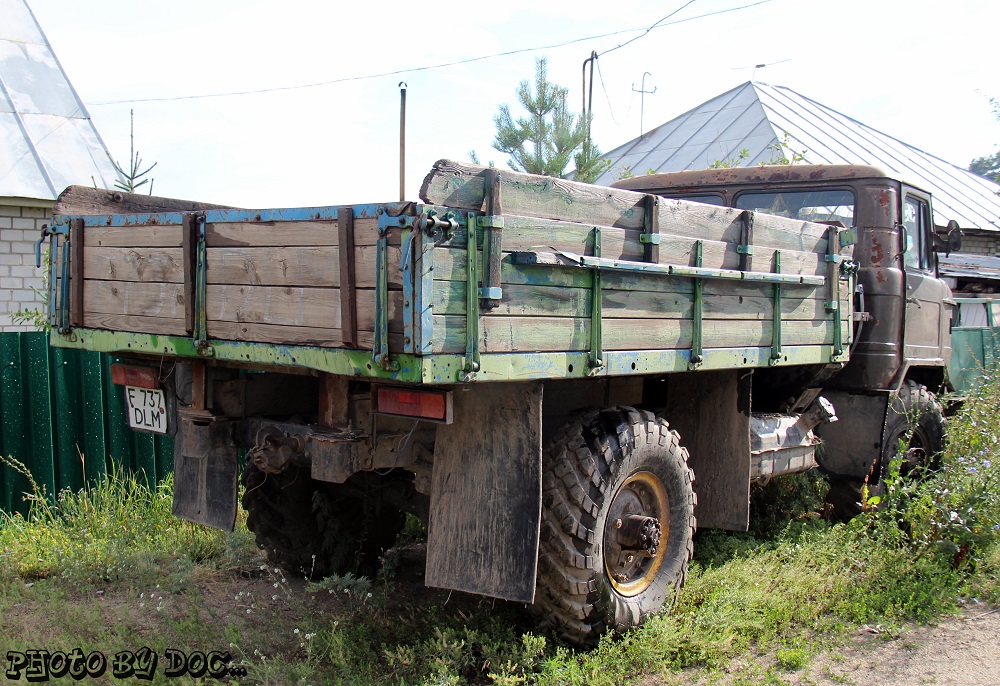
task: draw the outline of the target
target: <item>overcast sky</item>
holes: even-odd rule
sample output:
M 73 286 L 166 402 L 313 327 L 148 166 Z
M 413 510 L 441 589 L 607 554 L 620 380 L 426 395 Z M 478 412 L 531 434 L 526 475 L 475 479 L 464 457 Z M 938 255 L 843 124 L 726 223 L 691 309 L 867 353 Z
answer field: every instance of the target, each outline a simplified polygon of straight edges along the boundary
M 129 153 L 129 109 L 135 109 L 135 142 L 145 162 L 156 162 L 154 194 L 250 207 L 280 207 L 388 201 L 398 199 L 399 80 L 408 83 L 407 199 L 416 199 L 420 181 L 437 158 L 467 159 L 470 150 L 504 168 L 507 158 L 491 148 L 494 116 L 501 102 L 514 103 L 518 81 L 532 78 L 535 58 L 548 57 L 551 80 L 569 88 L 572 109 L 580 110 L 582 64 L 593 49 L 601 53 L 638 38 L 598 59 L 601 76 L 594 86 L 594 140 L 606 152 L 640 134 L 640 84 L 647 71 L 644 122 L 646 131 L 751 78 L 791 89 L 910 144 L 964 168 L 972 158 L 994 152 L 1000 140 L 1000 126 L 990 110 L 989 97 L 1000 97 L 995 41 L 1000 20 L 998 0 L 767 0 L 752 7 L 701 17 L 760 0 L 640 0 L 552 2 L 441 0 L 437 2 L 307 2 L 295 0 L 87 0 L 27 0 L 113 156 L 125 162 Z M 302 88 L 291 87 L 437 65 L 513 51 L 521 52 L 457 65 Z M 192 99 L 187 96 L 281 88 L 257 94 Z M 643 30 L 680 8 L 675 16 L 644 35 Z

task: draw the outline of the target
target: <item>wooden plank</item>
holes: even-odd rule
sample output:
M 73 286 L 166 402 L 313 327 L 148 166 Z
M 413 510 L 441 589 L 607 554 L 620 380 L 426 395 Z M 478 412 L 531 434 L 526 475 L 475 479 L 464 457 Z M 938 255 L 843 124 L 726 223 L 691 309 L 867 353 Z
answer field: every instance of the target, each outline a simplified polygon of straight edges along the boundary
M 333 220 L 320 221 L 258 222 L 219 222 L 206 224 L 206 247 L 248 247 L 325 246 L 333 246 L 338 244 L 337 222 Z
M 530 284 L 557 287 L 570 287 L 587 288 L 591 286 L 592 273 L 588 269 L 555 267 L 544 265 L 512 265 L 508 254 L 502 262 L 501 284 Z M 609 272 L 602 273 L 602 287 L 606 290 L 641 290 L 653 292 L 693 292 L 692 279 L 686 277 L 646 274 L 635 272 Z M 435 280 L 465 281 L 465 249 L 435 248 L 433 274 Z M 705 280 L 706 292 L 750 296 L 762 293 L 762 287 L 770 290 L 770 286 L 739 281 L 727 282 Z M 816 286 L 786 285 L 784 293 L 794 297 L 802 297 L 815 290 Z
M 339 327 L 334 329 L 320 329 L 309 327 L 277 326 L 266 324 L 258 324 L 235 322 L 215 321 L 210 323 L 209 332 L 209 339 L 271 343 L 286 345 L 300 345 L 324 347 L 342 347 Z M 374 346 L 374 332 L 359 330 L 357 347 L 368 350 Z M 395 351 L 402 350 L 402 336 L 398 334 L 390 334 L 389 338 L 390 348 Z
M 340 303 L 338 289 L 228 285 L 213 285 L 207 287 L 207 313 L 210 331 L 214 330 L 213 324 L 218 321 L 250 323 L 265 323 L 270 325 L 301 326 L 317 329 L 335 328 L 339 330 L 341 322 Z
M 83 257 L 84 269 L 89 278 L 118 281 L 183 283 L 185 272 L 183 248 L 116 248 L 94 247 L 85 249 Z
M 724 241 L 734 246 L 739 244 L 742 230 L 741 210 L 666 198 L 660 200 L 660 228 L 661 232 L 697 238 Z M 827 249 L 826 234 L 827 226 L 764 214 L 756 213 L 754 219 L 754 245 L 775 249 L 817 253 L 825 253 Z M 759 258 L 759 253 L 755 251 L 755 258 Z
M 183 328 L 186 302 L 183 284 L 171 283 L 149 283 L 114 281 L 86 280 L 84 288 L 83 307 L 88 316 L 92 313 L 97 314 L 126 315 L 179 319 Z
M 644 194 L 554 178 L 504 171 L 504 202 L 508 212 L 519 215 L 596 224 L 601 226 L 642 229 L 645 223 Z M 738 244 L 740 210 L 663 198 L 659 203 L 659 226 L 661 232 L 695 238 L 722 240 Z M 420 196 L 426 202 L 477 211 L 483 208 L 487 167 L 463 164 L 448 160 L 439 160 L 434 166 L 421 187 Z M 759 225 L 755 221 L 755 232 L 758 243 L 769 247 L 810 252 L 825 252 L 826 226 L 767 215 L 760 215 Z
M 480 349 L 482 353 L 588 351 L 590 344 L 590 318 L 577 318 L 483 317 L 480 321 Z M 692 320 L 630 319 L 606 318 L 603 323 L 603 349 L 608 350 L 673 349 L 690 349 L 692 341 Z M 757 347 L 771 347 L 771 322 L 764 320 L 706 320 L 703 327 L 704 348 Z M 462 354 L 465 349 L 465 316 L 434 315 L 433 353 Z M 829 320 L 821 321 L 783 321 L 782 340 L 784 345 L 812 345 L 829 344 L 833 341 L 832 324 Z
M 341 280 L 341 264 L 339 246 L 300 246 L 296 247 L 219 247 L 206 249 L 209 268 L 207 276 L 209 284 L 217 284 L 338 288 Z M 357 288 L 375 288 L 376 252 L 375 246 L 356 246 L 354 264 Z M 388 247 L 389 284 L 392 289 L 402 289 L 402 275 L 398 267 L 401 254 L 400 246 Z
M 358 307 L 358 318 L 357 325 L 359 330 L 375 331 L 375 313 L 376 291 L 372 289 L 360 289 L 356 291 Z M 403 291 L 395 290 L 389 293 L 388 302 L 389 306 L 388 321 L 388 328 L 390 332 L 403 333 Z M 462 311 L 454 314 L 464 313 L 464 301 L 461 302 Z
M 206 228 L 206 239 L 208 247 L 253 247 L 320 246 L 339 246 L 339 232 L 336 220 L 327 220 L 219 222 L 208 224 Z M 355 245 L 374 245 L 377 241 L 377 219 L 370 217 L 359 217 L 354 219 Z M 390 244 L 400 245 L 400 239 L 396 232 L 390 236 Z
M 571 222 L 564 222 L 509 215 L 505 217 L 504 248 L 506 252 L 541 250 L 549 252 L 560 250 L 583 255 L 593 255 L 593 226 Z M 702 240 L 704 267 L 712 268 L 738 269 L 741 258 L 736 250 L 737 243 L 705 238 L 694 238 L 665 232 L 660 226 L 659 263 L 695 266 L 696 241 Z M 762 269 L 772 270 L 775 249 L 781 249 L 782 273 L 801 274 L 825 274 L 824 255 L 781 247 L 770 247 L 758 241 L 755 251 L 755 258 Z M 643 262 L 646 250 L 640 240 L 642 231 L 609 227 L 601 227 L 603 257 Z M 468 240 L 463 229 L 441 245 L 462 249 Z
M 588 221 L 607 226 L 618 226 L 636 229 L 641 228 L 643 221 L 642 194 L 547 177 L 537 176 L 504 170 L 504 204 L 509 212 L 553 219 Z M 485 189 L 484 178 L 490 168 L 473 165 L 467 165 L 449 160 L 438 160 L 425 178 L 420 190 L 420 197 L 424 202 L 475 211 L 483 209 Z
M 591 288 L 556 288 L 532 285 L 511 285 L 505 287 L 501 304 L 483 317 L 525 316 L 530 317 L 586 317 L 590 315 Z M 602 301 L 602 311 L 607 318 L 675 319 L 690 318 L 693 310 L 693 299 L 691 293 L 604 290 Z M 744 320 L 772 319 L 773 297 L 769 287 L 750 294 L 709 293 L 704 296 L 704 315 L 709 318 Z M 465 282 L 435 281 L 434 285 L 433 310 L 434 314 L 465 314 Z M 808 298 L 782 298 L 782 319 L 795 320 L 828 319 L 822 299 L 814 293 Z
M 139 332 L 150 334 L 184 336 L 186 332 L 183 318 L 165 318 L 109 314 L 90 312 L 85 312 L 84 321 L 84 326 L 89 328 L 106 329 L 118 331 Z
M 182 232 L 182 225 L 170 225 L 103 226 L 87 226 L 84 231 L 84 246 L 88 249 L 98 247 L 120 247 L 133 248 L 156 247 L 170 247 L 181 248 L 183 243 Z
M 338 215 L 339 265 L 339 282 L 341 302 L 341 319 L 342 339 L 345 345 L 353 346 L 357 339 L 357 303 L 356 292 L 357 284 L 354 254 L 354 233 L 355 229 L 353 208 L 348 207 L 340 208 Z M 328 266 L 328 272 L 333 272 Z
M 233 209 L 224 205 L 122 192 L 118 190 L 100 189 L 84 186 L 69 186 L 59 195 L 53 208 L 53 215 L 88 215 L 133 214 L 172 212 L 215 209 Z
M 335 288 L 339 286 L 339 248 L 330 246 L 301 246 L 293 247 L 207 247 L 207 261 L 210 266 L 207 275 L 207 284 L 257 285 L 264 286 L 298 286 Z

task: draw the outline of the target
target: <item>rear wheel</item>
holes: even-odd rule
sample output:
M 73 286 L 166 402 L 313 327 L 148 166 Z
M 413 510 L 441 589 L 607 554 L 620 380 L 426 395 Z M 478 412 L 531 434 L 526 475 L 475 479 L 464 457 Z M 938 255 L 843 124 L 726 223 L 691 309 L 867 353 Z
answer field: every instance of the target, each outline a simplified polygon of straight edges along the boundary
M 687 451 L 679 445 L 679 437 L 665 421 L 648 412 L 626 407 L 588 413 L 558 432 L 546 450 L 543 479 L 543 514 L 536 599 L 532 609 L 564 639 L 579 644 L 594 644 L 607 629 L 622 631 L 639 624 L 675 597 L 676 590 L 683 584 L 693 549 L 695 495 L 692 488 L 693 474 L 687 465 Z
M 359 474 L 342 484 L 333 484 L 310 479 L 308 467 L 291 466 L 280 474 L 269 474 L 248 463 L 243 473 L 244 493 L 242 503 L 248 513 L 247 526 L 254 534 L 258 546 L 266 551 L 270 562 L 290 571 L 312 578 L 321 578 L 334 573 L 373 573 L 378 570 L 380 555 L 392 546 L 405 521 L 405 513 L 380 499 L 380 490 L 367 482 L 378 475 Z

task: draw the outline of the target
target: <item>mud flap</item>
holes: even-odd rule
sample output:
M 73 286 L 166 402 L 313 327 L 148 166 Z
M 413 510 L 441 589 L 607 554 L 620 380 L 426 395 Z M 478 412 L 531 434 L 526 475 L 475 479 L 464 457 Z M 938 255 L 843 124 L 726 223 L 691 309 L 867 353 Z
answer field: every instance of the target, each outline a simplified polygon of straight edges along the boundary
M 179 420 L 178 434 L 175 440 L 174 463 L 174 485 L 173 514 L 182 519 L 219 529 L 230 531 L 234 528 L 237 506 L 238 450 L 233 440 L 230 422 L 224 421 L 199 422 L 183 417 Z
M 698 499 L 696 511 L 699 529 L 714 528 L 736 531 L 747 531 L 749 524 L 750 471 L 750 417 L 751 375 L 743 371 L 718 370 L 672 375 L 669 381 L 669 398 L 664 416 L 680 436 L 681 444 L 689 450 L 690 455 L 688 463 L 695 473 L 694 489 Z
M 425 584 L 528 603 L 534 599 L 541 511 L 541 383 L 485 383 L 455 394 L 454 423 L 438 427 L 435 444 Z
M 880 474 L 876 467 L 882 452 L 883 431 L 886 421 L 890 397 L 888 393 L 875 392 L 869 395 L 844 391 L 827 390 L 822 394 L 834 405 L 839 421 L 817 427 L 816 433 L 823 441 L 823 446 L 818 455 L 818 461 L 822 469 L 830 476 L 849 481 L 863 482 L 870 475 Z

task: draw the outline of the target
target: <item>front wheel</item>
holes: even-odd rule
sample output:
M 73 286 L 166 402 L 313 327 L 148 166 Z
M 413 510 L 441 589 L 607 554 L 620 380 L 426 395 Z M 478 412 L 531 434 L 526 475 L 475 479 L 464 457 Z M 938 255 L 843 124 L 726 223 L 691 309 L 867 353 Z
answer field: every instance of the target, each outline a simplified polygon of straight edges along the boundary
M 694 476 L 687 464 L 688 454 L 666 422 L 649 412 L 623 407 L 588 413 L 565 427 L 551 441 L 544 456 L 542 529 L 534 611 L 565 640 L 582 645 L 594 644 L 607 629 L 622 631 L 638 625 L 672 599 L 683 582 L 693 550 L 695 496 L 692 486 Z
M 827 501 L 831 506 L 835 518 L 846 521 L 862 512 L 863 488 L 867 485 L 867 497 L 881 496 L 884 490 L 883 480 L 893 459 L 900 455 L 899 474 L 904 477 L 919 478 L 924 471 L 936 469 L 939 464 L 940 454 L 944 451 L 946 422 L 942 406 L 937 397 L 924 386 L 908 379 L 892 398 L 888 407 L 881 453 L 873 465 L 871 473 L 865 483 L 831 478 Z

